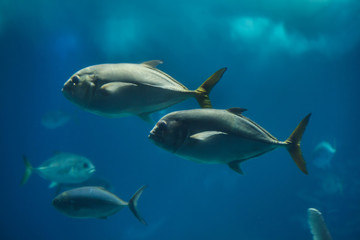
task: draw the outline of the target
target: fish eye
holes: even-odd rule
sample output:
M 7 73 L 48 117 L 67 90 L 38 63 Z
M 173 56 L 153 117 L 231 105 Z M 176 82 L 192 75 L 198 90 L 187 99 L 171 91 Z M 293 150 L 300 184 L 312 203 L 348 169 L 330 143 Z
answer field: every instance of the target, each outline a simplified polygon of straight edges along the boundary
M 75 85 L 79 83 L 80 81 L 79 77 L 76 75 L 74 75 L 71 79 L 72 83 L 75 84 Z
M 89 164 L 88 163 L 84 163 L 83 166 L 83 168 L 88 168 L 89 166 Z
M 167 123 L 164 121 L 159 121 L 157 124 L 158 129 L 162 131 L 165 131 L 167 127 Z

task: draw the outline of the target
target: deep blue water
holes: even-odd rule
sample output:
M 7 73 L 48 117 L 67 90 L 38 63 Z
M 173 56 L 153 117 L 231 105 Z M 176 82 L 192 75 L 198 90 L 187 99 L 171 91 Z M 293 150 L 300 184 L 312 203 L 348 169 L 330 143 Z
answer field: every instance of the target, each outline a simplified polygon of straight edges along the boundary
M 294 240 L 312 239 L 307 222 L 306 208 L 313 207 L 322 211 L 333 239 L 360 240 L 360 177 L 359 140 L 360 20 L 360 5 L 358 1 L 319 0 L 233 1 L 120 1 L 2 1 L 0 3 L 1 101 L 1 206 L 0 239 L 237 239 L 256 240 L 261 239 Z M 204 80 L 221 67 L 229 68 L 210 96 L 215 108 L 243 107 L 249 109 L 245 114 L 281 140 L 285 140 L 304 116 L 312 111 L 312 116 L 303 138 L 302 148 L 309 170 L 308 177 L 300 172 L 284 149 L 279 149 L 241 164 L 246 176 L 241 176 L 224 165 L 206 165 L 184 160 L 153 145 L 146 137 L 153 126 L 136 117 L 108 119 L 83 111 L 64 98 L 60 91 L 65 81 L 77 70 L 93 64 L 125 62 L 138 63 L 159 58 L 165 62 L 158 67 L 191 89 L 196 89 Z M 105 220 L 67 218 L 50 205 L 56 190 L 47 188 L 49 183 L 35 174 L 24 187 L 19 184 L 25 168 L 21 158 L 24 153 L 35 167 L 51 157 L 55 151 L 73 152 L 88 157 L 97 167 L 96 175 L 111 183 L 113 192 L 127 201 L 140 186 L 147 184 L 147 188 L 139 200 L 139 211 L 150 225 L 144 227 L 127 208 Z M 319 168 L 313 164 L 313 150 L 320 141 L 327 141 L 335 146 L 336 152 L 329 167 Z M 74 115 L 74 119 L 55 129 L 48 129 L 41 125 L 41 118 L 46 112 L 59 109 Z M 196 101 L 191 99 L 154 115 L 155 119 L 174 110 L 198 108 Z

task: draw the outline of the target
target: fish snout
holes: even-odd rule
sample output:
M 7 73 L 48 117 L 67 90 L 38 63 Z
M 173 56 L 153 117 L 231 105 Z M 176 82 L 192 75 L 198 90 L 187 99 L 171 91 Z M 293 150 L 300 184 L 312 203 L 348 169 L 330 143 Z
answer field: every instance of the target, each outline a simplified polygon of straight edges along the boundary
M 69 93 L 71 91 L 72 85 L 70 81 L 71 81 L 70 78 L 69 80 L 65 82 L 63 88 L 60 90 L 64 93 Z

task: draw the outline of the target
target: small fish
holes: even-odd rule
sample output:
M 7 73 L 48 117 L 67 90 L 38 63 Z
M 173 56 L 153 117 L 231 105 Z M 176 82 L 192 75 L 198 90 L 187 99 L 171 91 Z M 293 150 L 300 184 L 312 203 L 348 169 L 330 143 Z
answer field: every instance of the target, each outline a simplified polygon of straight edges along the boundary
M 168 114 L 161 118 L 151 131 L 149 137 L 155 144 L 183 158 L 202 163 L 221 163 L 228 164 L 230 168 L 243 175 L 240 165 L 245 160 L 253 158 L 280 147 L 286 147 L 294 161 L 302 172 L 307 174 L 306 164 L 300 148 L 300 141 L 307 125 L 311 114 L 307 115 L 301 122 L 286 141 L 279 141 L 268 132 L 256 123 L 242 115 L 245 109 L 239 108 L 232 108 L 227 110 L 211 109 L 200 109 L 179 111 Z
M 332 238 L 328 230 L 325 222 L 320 211 L 314 208 L 309 208 L 308 211 L 308 223 L 310 227 L 312 235 L 313 235 L 313 240 L 332 240 Z
M 128 206 L 137 219 L 141 222 L 146 225 L 145 220 L 141 216 L 137 208 L 137 204 L 138 200 L 146 186 L 141 187 L 132 197 L 127 203 L 112 193 L 100 187 L 89 186 L 74 189 L 66 191 L 55 197 L 52 203 L 55 208 L 64 214 L 70 217 L 79 218 L 97 218 L 104 219 L 116 213 L 126 206 Z
M 210 92 L 214 85 L 219 81 L 226 69 L 222 68 L 216 72 L 210 77 L 196 90 L 190 90 L 170 76 L 155 67 L 163 62 L 157 59 L 139 64 L 122 63 L 116 64 L 104 64 L 87 67 L 75 73 L 70 79 L 66 81 L 62 90 L 63 95 L 70 101 L 87 111 L 106 117 L 120 117 L 132 115 L 136 115 L 146 121 L 151 122 L 150 114 L 157 111 L 169 107 L 192 97 L 196 98 L 201 107 L 206 108 L 211 108 L 211 103 L 209 97 Z
M 336 150 L 330 143 L 326 141 L 322 141 L 315 147 L 313 157 L 313 163 L 316 167 L 321 168 L 326 168 L 330 167 L 331 163 L 332 160 L 336 152 Z
M 26 168 L 25 173 L 22 179 L 21 183 L 22 185 L 26 183 L 33 172 L 37 173 L 39 175 L 43 178 L 47 180 L 51 181 L 49 188 L 55 187 L 59 183 L 65 184 L 69 184 L 80 183 L 85 181 L 95 172 L 95 168 L 91 161 L 85 157 L 78 155 L 70 153 L 65 153 L 61 152 L 56 154 L 48 160 L 43 163 L 37 168 L 32 167 L 32 166 L 25 156 L 23 158 Z
M 62 126 L 69 122 L 71 118 L 71 116 L 67 113 L 61 110 L 53 110 L 55 111 L 50 111 L 45 113 L 42 117 L 41 120 L 41 124 L 45 127 L 49 129 L 54 129 Z

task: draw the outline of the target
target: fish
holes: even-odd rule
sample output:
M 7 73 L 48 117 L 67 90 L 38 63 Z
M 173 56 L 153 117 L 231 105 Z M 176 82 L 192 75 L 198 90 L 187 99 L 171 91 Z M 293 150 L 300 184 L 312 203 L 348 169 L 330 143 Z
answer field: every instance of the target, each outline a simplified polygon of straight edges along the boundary
M 55 187 L 59 184 L 71 184 L 80 183 L 85 181 L 90 178 L 95 171 L 95 167 L 91 161 L 86 157 L 74 154 L 72 153 L 60 152 L 57 153 L 48 160 L 44 162 L 38 167 L 34 168 L 29 161 L 26 156 L 23 156 L 23 160 L 26 168 L 23 177 L 21 181 L 21 185 L 25 184 L 33 173 L 37 174 L 43 178 L 51 182 L 49 188 Z
M 144 190 L 147 186 L 145 185 L 138 189 L 128 202 L 121 199 L 114 194 L 100 187 L 92 186 L 82 187 L 69 190 L 62 193 L 57 196 L 53 199 L 52 204 L 56 209 L 65 215 L 70 217 L 77 218 L 94 218 L 105 219 L 110 216 L 113 215 L 125 207 L 128 206 L 136 218 L 143 224 L 147 225 L 146 221 L 142 217 L 139 212 L 137 208 L 137 203 L 139 198 Z
M 163 63 L 161 60 L 153 60 L 137 64 L 129 63 L 107 64 L 93 65 L 80 70 L 71 76 L 65 83 L 62 89 L 63 95 L 71 102 L 85 110 L 98 115 L 108 117 L 122 117 L 135 115 L 148 122 L 153 122 L 150 116 L 152 113 L 169 107 L 194 96 L 202 108 L 211 108 L 212 106 L 209 97 L 210 92 L 225 72 L 227 68 L 222 68 L 217 71 L 204 82 L 200 87 L 195 90 L 190 90 L 169 75 L 161 71 L 156 66 Z
M 332 240 L 332 238 L 328 230 L 324 219 L 321 212 L 318 210 L 314 208 L 309 208 L 308 211 L 308 223 L 310 227 L 311 232 L 313 236 L 313 240 Z
M 178 111 L 173 112 L 166 115 L 159 120 L 150 132 L 148 138 L 156 145 L 180 157 L 197 162 L 215 164 L 219 163 L 226 164 L 232 169 L 241 174 L 245 174 L 239 165 L 246 160 L 256 157 L 280 147 L 285 147 L 298 167 L 303 173 L 308 174 L 305 161 L 300 148 L 300 142 L 309 120 L 311 113 L 306 116 L 299 124 L 287 140 L 283 141 L 278 140 L 262 127 L 242 114 L 247 109 L 241 108 L 231 108 L 229 109 L 197 109 Z
M 41 120 L 41 124 L 45 127 L 49 129 L 54 129 L 62 126 L 66 124 L 71 120 L 71 116 L 67 113 L 61 110 L 55 110 L 47 112 L 42 116 Z
M 319 168 L 328 168 L 331 166 L 331 162 L 336 152 L 336 150 L 330 143 L 326 141 L 323 141 L 316 145 L 316 146 L 314 150 L 313 157 L 313 161 L 312 161 L 315 166 Z

